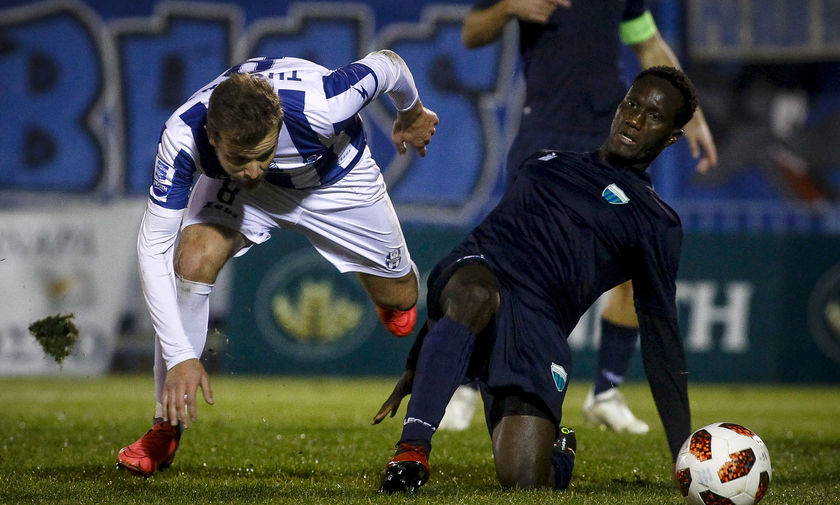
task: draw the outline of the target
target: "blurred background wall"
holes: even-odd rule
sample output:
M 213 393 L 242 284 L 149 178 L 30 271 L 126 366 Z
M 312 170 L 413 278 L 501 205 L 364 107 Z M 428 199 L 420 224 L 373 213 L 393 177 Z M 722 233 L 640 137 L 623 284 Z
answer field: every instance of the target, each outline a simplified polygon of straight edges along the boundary
M 518 75 L 515 28 L 490 47 L 468 52 L 460 43 L 460 24 L 470 4 L 428 0 L 347 2 L 183 2 L 76 0 L 33 2 L 0 0 L 0 295 L 0 374 L 57 373 L 25 329 L 32 320 L 57 312 L 74 312 L 82 330 L 81 342 L 62 370 L 66 373 L 93 374 L 151 368 L 152 334 L 138 286 L 134 241 L 151 178 L 157 140 L 164 121 L 191 93 L 232 65 L 251 56 L 298 56 L 335 68 L 383 46 L 396 50 L 410 65 L 424 101 L 442 120 L 426 158 L 396 157 L 388 137 L 394 113 L 385 99 L 363 111 L 371 147 L 383 171 L 417 264 L 424 272 L 493 207 L 504 186 L 502 163 L 517 122 L 523 87 Z M 678 293 L 681 323 L 694 380 L 840 381 L 840 165 L 836 139 L 840 137 L 840 0 L 651 0 L 649 4 L 662 33 L 698 86 L 702 105 L 718 145 L 721 165 L 708 174 L 696 173 L 685 141 L 663 154 L 651 169 L 658 192 L 680 212 L 686 232 Z M 233 373 L 392 374 L 400 372 L 410 340 L 393 339 L 380 328 L 373 309 L 352 276 L 340 276 L 299 237 L 278 231 L 274 239 L 227 266 L 213 298 L 212 327 L 205 358 L 211 366 Z M 572 336 L 577 376 L 589 377 L 598 343 L 597 318 L 588 313 Z M 624 63 L 628 78 L 638 70 L 629 51 Z M 637 358 L 630 377 L 642 377 Z

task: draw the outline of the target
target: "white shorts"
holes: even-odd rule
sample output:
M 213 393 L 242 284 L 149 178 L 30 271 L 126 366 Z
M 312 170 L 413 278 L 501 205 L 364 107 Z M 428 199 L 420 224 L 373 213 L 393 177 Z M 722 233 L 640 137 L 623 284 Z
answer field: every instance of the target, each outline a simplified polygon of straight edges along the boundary
M 411 260 L 395 210 L 386 191 L 385 184 L 379 169 L 366 147 L 365 152 L 355 167 L 344 177 L 333 185 L 312 189 L 303 190 L 280 187 L 264 182 L 252 190 L 241 188 L 232 181 L 200 176 L 194 187 L 182 227 L 200 223 L 211 223 L 238 231 L 255 244 L 267 241 L 273 228 L 282 228 L 298 231 L 308 238 L 317 251 L 341 272 L 361 272 L 383 277 L 396 278 L 408 274 L 411 269 Z M 236 257 L 244 254 L 249 247 L 237 252 Z

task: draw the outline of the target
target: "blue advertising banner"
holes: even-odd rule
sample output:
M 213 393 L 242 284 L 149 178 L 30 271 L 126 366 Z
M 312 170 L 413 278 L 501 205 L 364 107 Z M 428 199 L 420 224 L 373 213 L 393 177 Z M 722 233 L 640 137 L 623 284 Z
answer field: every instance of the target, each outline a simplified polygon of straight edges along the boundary
M 512 23 L 498 42 L 471 51 L 460 40 L 461 24 L 472 3 L 436 0 L 332 2 L 242 2 L 63 0 L 1 0 L 0 11 L 0 109 L 8 119 L 0 127 L 0 195 L 5 204 L 30 203 L 33 192 L 88 199 L 143 195 L 148 191 L 159 134 L 165 119 L 194 92 L 230 66 L 257 55 L 306 57 L 330 68 L 358 59 L 373 49 L 389 47 L 403 56 L 411 68 L 425 104 L 440 114 L 440 126 L 426 158 L 396 156 L 389 137 L 393 112 L 385 99 L 376 101 L 363 112 L 371 148 L 386 177 L 402 221 L 455 225 L 473 225 L 498 198 L 502 187 L 505 153 L 518 124 L 524 88 L 519 75 L 518 35 Z M 682 141 L 658 159 L 652 173 L 659 192 L 683 214 L 688 229 L 758 231 L 770 229 L 837 230 L 836 212 L 821 206 L 800 208 L 787 202 L 840 201 L 840 163 L 829 146 L 840 103 L 836 87 L 838 43 L 834 2 L 810 2 L 819 8 L 806 9 L 795 2 L 776 2 L 773 9 L 748 9 L 752 2 L 648 0 L 660 30 L 696 80 L 705 112 L 720 147 L 720 169 L 705 175 L 695 173 L 687 142 Z M 799 55 L 810 64 L 801 68 L 785 58 L 771 66 L 755 64 L 782 55 Z M 623 61 L 627 78 L 634 75 L 639 65 L 628 48 Z M 743 32 L 767 35 L 740 40 Z M 803 47 L 806 32 L 815 42 Z M 756 110 L 742 108 L 756 102 Z

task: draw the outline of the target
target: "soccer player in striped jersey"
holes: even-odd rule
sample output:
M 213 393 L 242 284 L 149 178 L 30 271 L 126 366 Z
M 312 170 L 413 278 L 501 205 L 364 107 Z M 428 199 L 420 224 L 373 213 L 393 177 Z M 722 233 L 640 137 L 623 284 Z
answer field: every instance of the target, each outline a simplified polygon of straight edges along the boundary
M 398 111 L 391 137 L 400 155 L 412 148 L 422 157 L 439 121 L 435 113 L 423 106 L 410 71 L 399 54 L 383 49 L 333 71 L 298 58 L 254 58 L 231 68 L 199 90 L 167 120 L 160 137 L 149 198 L 137 241 L 142 288 L 155 330 L 155 411 L 153 428 L 134 443 L 119 451 L 118 465 L 144 477 L 172 463 L 183 428 L 196 419 L 199 386 L 207 403 L 213 404 L 209 378 L 199 359 L 205 344 L 208 327 L 209 297 L 218 273 L 229 258 L 243 254 L 253 245 L 267 241 L 272 228 L 287 228 L 304 234 L 318 251 L 341 272 L 354 272 L 375 303 L 385 326 L 398 337 L 410 334 L 415 323 L 419 276 L 412 260 L 381 174 L 368 148 L 359 111 L 380 95 L 386 93 Z

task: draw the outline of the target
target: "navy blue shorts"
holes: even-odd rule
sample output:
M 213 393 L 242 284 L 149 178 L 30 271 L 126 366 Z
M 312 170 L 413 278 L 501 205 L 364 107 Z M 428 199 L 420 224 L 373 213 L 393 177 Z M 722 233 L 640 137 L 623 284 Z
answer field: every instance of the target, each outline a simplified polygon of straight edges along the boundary
M 556 425 L 561 423 L 562 407 L 571 371 L 571 353 L 566 336 L 562 331 L 550 304 L 522 298 L 513 287 L 500 282 L 496 279 L 500 294 L 500 307 L 491 323 L 477 337 L 467 374 L 468 378 L 478 380 L 485 404 L 485 412 L 490 430 L 497 421 L 489 414 L 500 410 L 493 408 L 494 400 L 508 396 L 514 391 L 519 391 L 526 404 L 541 403 L 545 405 L 535 405 L 536 412 L 545 412 Z M 441 318 L 439 298 L 444 287 L 456 270 L 470 263 L 484 264 L 492 271 L 492 264 L 481 255 L 451 254 L 437 264 L 431 273 L 428 282 L 427 304 L 430 323 Z M 530 411 L 518 414 L 530 415 Z

